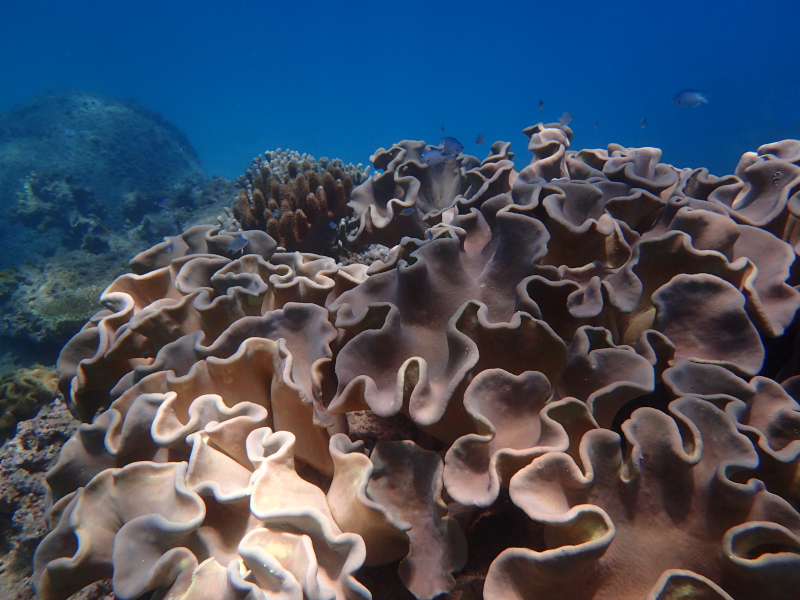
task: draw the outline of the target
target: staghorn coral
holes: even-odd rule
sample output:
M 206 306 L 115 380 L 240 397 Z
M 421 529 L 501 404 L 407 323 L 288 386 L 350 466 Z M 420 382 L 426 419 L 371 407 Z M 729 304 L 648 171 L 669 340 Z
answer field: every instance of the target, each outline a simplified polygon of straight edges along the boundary
M 744 600 L 789 598 L 797 586 L 800 548 L 800 370 L 795 319 L 800 301 L 792 268 L 796 255 L 800 184 L 794 176 L 797 143 L 785 141 L 744 156 L 735 175 L 722 178 L 661 164 L 657 148 L 570 151 L 571 130 L 540 124 L 526 130 L 533 159 L 520 173 L 513 170 L 508 144 L 496 143 L 483 163 L 464 156 L 459 172 L 422 168 L 422 142 L 403 142 L 372 157 L 378 173 L 353 192 L 361 239 L 397 245 L 368 267 L 283 249 L 263 231 L 224 233 L 215 227 L 194 227 L 133 258 L 132 270 L 105 289 L 101 311 L 66 345 L 59 359 L 60 388 L 83 424 L 48 474 L 51 531 L 37 550 L 34 577 L 41 598 L 63 598 L 91 582 L 111 575 L 118 597 L 231 598 L 452 598 L 588 600 L 695 597 Z M 247 234 L 244 256 L 232 258 L 225 248 Z
M 365 178 L 368 170 L 362 172 L 361 165 L 345 165 L 338 158 L 332 162 L 324 157 L 318 162 L 311 155 L 279 150 L 258 156 L 245 174 L 237 180 L 241 187 L 231 212 L 243 230 L 264 230 L 283 247 L 291 251 L 297 250 L 322 252 L 335 243 L 339 235 L 339 221 L 347 215 L 347 207 L 353 187 Z

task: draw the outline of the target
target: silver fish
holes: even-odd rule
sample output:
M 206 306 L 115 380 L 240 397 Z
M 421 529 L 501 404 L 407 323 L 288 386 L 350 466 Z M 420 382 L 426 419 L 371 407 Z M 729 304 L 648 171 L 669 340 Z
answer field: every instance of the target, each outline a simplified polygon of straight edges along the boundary
M 677 94 L 671 101 L 678 106 L 698 107 L 702 104 L 708 104 L 708 99 L 703 91 L 688 89 Z
M 226 248 L 226 253 L 229 254 L 234 255 L 240 252 L 246 247 L 248 243 L 248 239 L 243 234 L 233 238 Z
M 456 138 L 452 137 L 444 137 L 441 141 L 443 147 L 442 154 L 446 156 L 455 156 L 459 154 L 463 151 L 463 146 Z
M 434 166 L 438 164 L 444 163 L 447 159 L 452 157 L 444 155 L 441 150 L 434 148 L 424 151 L 421 157 L 423 162 L 429 165 Z

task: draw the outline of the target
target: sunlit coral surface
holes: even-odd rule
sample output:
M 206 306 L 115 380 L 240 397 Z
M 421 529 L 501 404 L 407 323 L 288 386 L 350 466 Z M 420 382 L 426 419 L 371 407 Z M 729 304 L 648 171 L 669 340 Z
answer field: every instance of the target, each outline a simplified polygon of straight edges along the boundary
M 507 143 L 496 142 L 486 160 L 460 155 L 431 166 L 421 159 L 425 143 L 404 141 L 371 157 L 377 172 L 352 192 L 349 243 L 395 245 L 385 261 L 344 267 L 327 257 L 276 251 L 278 243 L 264 232 L 251 231 L 241 259 L 225 257 L 232 236 L 211 227 L 195 227 L 133 259 L 133 274 L 118 278 L 102 295 L 105 306 L 64 349 L 59 360 L 60 386 L 83 425 L 47 478 L 51 492 L 50 533 L 37 549 L 35 579 L 42 599 L 64 598 L 95 580 L 111 577 L 118 598 L 259 599 L 434 597 L 547 600 L 788 599 L 800 586 L 800 415 L 795 316 L 800 303 L 794 266 L 800 214 L 800 141 L 783 141 L 744 155 L 733 176 L 721 177 L 662 164 L 655 148 L 570 151 L 571 130 L 542 124 L 527 129 L 533 161 L 517 173 Z

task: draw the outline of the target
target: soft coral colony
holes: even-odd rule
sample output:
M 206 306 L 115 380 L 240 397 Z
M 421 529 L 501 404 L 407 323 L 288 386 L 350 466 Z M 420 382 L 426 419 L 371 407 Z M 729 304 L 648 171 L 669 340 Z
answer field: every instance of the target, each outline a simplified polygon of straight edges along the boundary
M 678 169 L 660 162 L 660 150 L 610 145 L 607 150 L 571 151 L 568 127 L 541 124 L 525 130 L 534 158 L 518 173 L 508 143 L 496 142 L 483 162 L 464 155 L 425 165 L 423 142 L 404 141 L 371 157 L 376 172 L 352 191 L 350 245 L 394 244 L 388 257 L 367 267 L 285 250 L 277 244 L 295 235 L 298 201 L 340 210 L 335 172 L 312 191 L 307 178 L 276 190 L 266 172 L 242 200 L 239 215 L 294 192 L 295 228 L 282 223 L 292 200 L 248 236 L 243 257 L 225 257 L 232 236 L 217 228 L 199 226 L 132 259 L 132 269 L 102 294 L 105 307 L 66 345 L 58 362 L 61 389 L 83 424 L 46 478 L 51 489 L 50 532 L 36 551 L 35 579 L 41 599 L 63 599 L 97 579 L 113 577 L 115 595 L 123 599 L 451 598 L 573 600 L 706 598 L 786 600 L 800 586 L 800 353 L 794 315 L 800 305 L 793 269 L 800 218 L 800 141 L 785 141 L 743 155 L 734 176 L 712 177 L 705 169 Z

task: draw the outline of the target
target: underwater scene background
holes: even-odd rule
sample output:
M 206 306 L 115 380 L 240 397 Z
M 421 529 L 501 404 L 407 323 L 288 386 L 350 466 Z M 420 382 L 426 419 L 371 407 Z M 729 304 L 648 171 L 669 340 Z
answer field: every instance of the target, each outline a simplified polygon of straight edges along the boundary
M 795 40 L 800 7 L 796 2 L 540 3 L 113 2 L 32 0 L 0 6 L 0 599 L 357 599 L 790 599 L 800 587 L 800 270 L 800 47 Z

